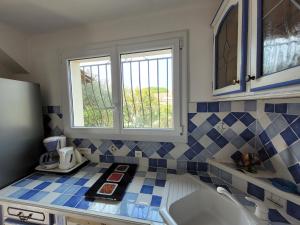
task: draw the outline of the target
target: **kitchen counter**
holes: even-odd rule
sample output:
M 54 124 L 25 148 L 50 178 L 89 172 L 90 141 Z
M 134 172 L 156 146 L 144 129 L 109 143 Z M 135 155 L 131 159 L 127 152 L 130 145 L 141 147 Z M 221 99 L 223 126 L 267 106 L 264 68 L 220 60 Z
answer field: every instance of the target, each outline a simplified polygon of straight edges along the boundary
M 92 201 L 88 201 L 84 199 L 84 194 L 108 168 L 111 164 L 93 164 L 91 163 L 76 173 L 71 176 L 66 176 L 49 174 L 37 172 L 5 188 L 0 191 L 0 204 L 10 203 L 23 204 L 42 208 L 63 214 L 78 214 L 90 217 L 96 217 L 124 221 L 124 223 L 152 224 L 163 225 L 163 221 L 159 213 L 159 209 L 162 202 L 167 195 L 164 194 L 166 181 L 177 176 L 175 170 L 159 169 L 154 171 L 150 171 L 143 168 L 139 168 L 133 180 L 126 190 L 126 194 L 121 202 L 101 201 L 102 200 Z M 212 186 L 222 186 L 227 188 L 247 207 L 253 210 L 253 204 L 244 199 L 245 194 L 227 185 L 218 178 L 209 176 L 207 173 L 201 172 L 198 175 L 202 181 Z M 274 211 L 270 211 L 270 218 L 278 224 L 288 224 Z

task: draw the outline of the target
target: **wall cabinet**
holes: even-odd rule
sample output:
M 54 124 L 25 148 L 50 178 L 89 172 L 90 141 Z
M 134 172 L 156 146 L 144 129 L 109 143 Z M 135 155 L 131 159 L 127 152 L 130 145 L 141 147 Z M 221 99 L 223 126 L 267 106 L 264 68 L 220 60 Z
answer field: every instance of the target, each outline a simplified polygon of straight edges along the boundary
M 214 35 L 213 91 L 213 96 L 221 96 L 242 93 L 246 96 L 253 96 L 273 90 L 279 90 L 282 94 L 290 88 L 298 87 L 298 94 L 300 89 L 300 0 L 225 0 L 220 7 L 212 23 Z

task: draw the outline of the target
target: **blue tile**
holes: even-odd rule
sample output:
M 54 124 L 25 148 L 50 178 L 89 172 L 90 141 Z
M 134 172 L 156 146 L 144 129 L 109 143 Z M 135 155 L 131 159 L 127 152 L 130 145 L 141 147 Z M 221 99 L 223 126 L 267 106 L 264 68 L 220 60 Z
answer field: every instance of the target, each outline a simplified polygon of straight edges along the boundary
M 156 207 L 160 207 L 162 199 L 162 197 L 160 196 L 153 195 L 152 197 L 151 204 L 149 205 Z
M 300 205 L 294 203 L 289 201 L 287 201 L 287 214 L 299 220 L 300 220 Z
M 136 201 L 138 197 L 138 193 L 126 192 L 123 198 L 124 201 L 135 202 Z
M 42 190 L 49 186 L 51 183 L 52 182 L 44 182 L 40 184 L 33 188 L 33 189 Z
M 270 104 L 266 103 L 265 106 L 265 112 L 269 112 L 273 113 L 275 110 L 275 105 L 274 104 Z
M 248 127 L 248 126 L 254 122 L 256 120 L 250 115 L 252 114 L 247 113 L 242 117 L 241 116 L 240 120 L 244 125 Z
M 258 152 L 259 157 L 262 162 L 263 162 L 269 159 L 269 157 L 265 150 L 264 149 L 260 149 Z
M 207 172 L 208 170 L 208 164 L 204 162 L 198 162 L 197 165 L 197 171 L 203 172 Z
M 89 189 L 88 187 L 82 187 L 74 194 L 77 196 L 84 196 L 85 194 Z
M 238 119 L 239 119 L 245 115 L 245 112 L 232 112 L 232 115 L 236 117 Z
M 291 126 L 293 130 L 297 135 L 299 138 L 300 136 L 300 118 L 299 118 L 291 124 Z
M 296 183 L 299 184 L 300 182 L 300 164 L 295 164 L 297 165 L 294 165 L 288 168 L 288 169 L 293 177 Z
M 36 173 L 31 175 L 26 179 L 37 180 L 42 177 L 43 177 L 43 174 Z
M 188 132 L 190 133 L 194 131 L 197 127 L 192 121 L 188 121 Z
M 149 167 L 153 167 L 156 168 L 157 166 L 157 159 L 151 159 L 150 157 L 149 162 Z
M 208 118 L 207 119 L 207 120 L 213 127 L 214 125 L 215 127 L 216 123 L 217 125 L 220 120 L 218 116 L 215 115 L 217 114 L 213 114 Z
M 198 142 L 192 146 L 191 149 L 197 154 L 198 154 L 205 148 Z
M 167 142 L 168 143 L 164 143 L 162 146 L 163 148 L 169 152 L 176 147 L 175 146 L 173 143 Z
M 197 155 L 191 148 L 187 150 L 184 154 L 189 160 L 191 160 Z
M 82 199 L 76 206 L 77 209 L 82 209 L 86 210 L 89 209 L 93 202 L 92 201 L 88 201 L 84 199 Z
M 38 192 L 28 199 L 28 200 L 36 202 L 38 202 L 45 197 L 50 194 L 49 192 L 41 191 Z
M 64 183 L 69 179 L 71 178 L 68 176 L 64 176 L 60 177 L 57 181 L 56 179 L 56 183 Z
M 247 193 L 254 196 L 263 201 L 264 201 L 265 193 L 264 189 L 261 188 L 253 184 L 248 182 L 247 189 Z
M 216 144 L 221 148 L 225 147 L 228 143 L 228 142 L 223 136 L 219 136 L 215 141 Z
M 208 176 L 199 176 L 200 180 L 206 183 L 212 183 L 212 181 L 210 177 Z
M 270 140 L 266 132 L 264 131 L 259 135 L 260 141 L 261 139 L 262 144 L 265 144 L 269 142 Z
M 132 217 L 142 219 L 146 219 L 148 215 L 149 207 L 149 206 L 144 205 L 136 204 L 133 209 L 132 212 L 131 218 Z
M 187 169 L 189 172 L 192 171 L 197 171 L 197 162 L 187 162 Z
M 81 178 L 73 185 L 83 186 L 90 180 L 85 178 Z
M 22 179 L 24 180 L 19 181 L 16 183 L 11 186 L 20 187 L 24 187 L 33 182 L 33 180 L 26 179 Z
M 231 127 L 237 120 L 236 117 L 234 117 L 231 113 L 227 115 L 223 120 L 227 125 Z
M 121 202 L 119 210 L 120 210 L 119 214 L 123 216 L 127 216 L 128 217 L 132 216 L 133 208 L 134 210 L 135 204 L 131 202 L 126 201 L 128 202 Z
M 196 139 L 192 137 L 194 136 L 189 135 L 188 138 L 188 145 L 191 146 L 197 142 L 197 140 L 194 140 Z
M 265 147 L 265 149 L 269 157 L 270 158 L 272 158 L 275 154 L 276 156 L 277 152 L 273 144 L 271 143 L 273 142 L 269 142 Z
M 161 157 L 163 158 L 164 156 L 168 154 L 168 152 L 169 151 L 165 150 L 162 146 L 156 153 Z
M 272 222 L 276 222 L 287 223 L 288 225 L 288 222 L 277 210 L 273 209 L 269 209 L 268 216 L 270 221 Z
M 208 112 L 219 112 L 219 102 L 208 102 Z
M 29 191 L 31 190 L 28 189 L 22 188 L 18 190 L 17 191 L 12 193 L 12 194 L 9 195 L 10 198 L 18 198 L 25 194 Z
M 208 106 L 206 102 L 200 102 L 198 103 L 197 104 L 197 112 L 207 112 L 208 110 Z
M 29 191 L 21 196 L 20 195 L 19 199 L 26 200 L 27 200 L 39 192 L 39 190 L 31 190 Z
M 55 190 L 54 191 L 54 192 L 61 193 L 63 193 L 68 190 L 71 186 L 71 185 L 66 184 L 62 184 Z
M 298 116 L 286 114 L 283 114 L 283 116 L 288 123 L 289 124 L 290 124 L 298 118 Z
M 212 140 L 216 140 L 221 134 L 214 128 L 210 130 L 207 134 L 207 136 L 211 138 Z
M 148 217 L 147 216 L 148 220 L 155 221 L 153 222 L 163 223 L 163 220 L 160 215 L 159 211 L 159 207 L 151 207 L 149 208 Z
M 164 187 L 165 187 L 166 181 L 167 180 L 163 180 L 157 179 L 155 181 L 155 186 Z
M 220 112 L 230 112 L 231 110 L 231 102 L 220 102 L 219 104 Z
M 239 162 L 242 157 L 242 153 L 239 151 L 234 152 L 230 157 L 234 160 L 233 161 L 237 162 L 238 160 Z M 252 140 L 251 141 L 252 143 Z
M 288 128 L 283 131 L 280 133 L 287 145 L 289 146 L 294 143 L 294 142 L 298 140 L 297 136 L 295 134 L 292 130 L 292 129 L 288 127 Z
M 158 159 L 157 163 L 157 167 L 163 168 L 167 168 L 167 160 L 165 159 Z
M 82 197 L 78 196 L 74 196 L 72 197 L 67 201 L 63 204 L 65 205 L 63 206 L 72 207 L 74 208 L 82 199 Z
M 140 191 L 140 193 L 148 194 L 152 194 L 153 192 L 153 186 L 143 185 Z
M 155 185 L 155 179 L 151 178 L 145 178 L 144 183 L 144 185 L 153 186 Z
M 246 129 L 239 135 L 247 142 L 252 139 L 255 135 L 248 129 Z
M 67 195 L 61 195 L 55 199 L 51 204 L 56 205 L 62 206 L 69 200 L 71 196 Z
M 81 186 L 71 185 L 73 186 L 69 186 L 71 187 L 67 188 L 65 192 L 62 193 L 69 195 L 73 195 L 79 191 L 81 187 Z
M 112 140 L 113 144 L 119 149 L 122 148 L 123 144 L 124 145 L 123 141 L 117 140 Z
M 285 103 L 281 103 L 283 104 L 275 104 L 275 112 L 278 113 L 287 113 L 287 104 Z

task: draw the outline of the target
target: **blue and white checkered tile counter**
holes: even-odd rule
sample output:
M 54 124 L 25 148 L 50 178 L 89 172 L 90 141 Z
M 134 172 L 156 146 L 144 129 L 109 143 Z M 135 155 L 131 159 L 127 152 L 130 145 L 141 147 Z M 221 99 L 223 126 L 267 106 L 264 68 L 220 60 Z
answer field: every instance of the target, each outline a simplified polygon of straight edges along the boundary
M 132 182 L 127 189 L 123 201 L 115 203 L 101 200 L 93 201 L 86 201 L 84 197 L 85 193 L 107 169 L 111 164 L 90 164 L 71 176 L 52 175 L 41 173 L 35 173 L 7 187 L 0 191 L 0 201 L 5 203 L 6 201 L 29 205 L 44 208 L 52 208 L 64 212 L 83 213 L 89 217 L 98 213 L 107 216 L 108 219 L 117 217 L 126 220 L 133 220 L 137 219 L 146 221 L 155 224 L 163 224 L 163 221 L 159 213 L 159 209 L 163 200 L 166 181 L 177 176 L 175 170 L 158 169 L 154 172 L 139 168 Z M 222 186 L 226 188 L 245 206 L 253 210 L 253 204 L 244 199 L 245 194 L 226 183 L 217 177 L 209 175 L 205 172 L 194 172 L 194 175 L 199 177 L 199 179 L 213 187 Z M 270 220 L 274 225 L 289 224 L 279 212 L 275 210 L 270 210 L 269 213 Z

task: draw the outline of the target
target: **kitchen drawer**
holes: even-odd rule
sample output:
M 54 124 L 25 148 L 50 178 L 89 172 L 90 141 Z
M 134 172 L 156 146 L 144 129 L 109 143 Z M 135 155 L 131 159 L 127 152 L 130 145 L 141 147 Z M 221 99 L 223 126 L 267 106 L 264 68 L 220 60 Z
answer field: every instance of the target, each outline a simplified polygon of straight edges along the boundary
M 3 213 L 5 218 L 15 219 L 16 220 L 30 223 L 39 224 L 49 224 L 49 214 L 47 213 L 43 210 L 35 207 L 23 206 L 20 207 L 16 206 L 7 206 L 3 207 Z

